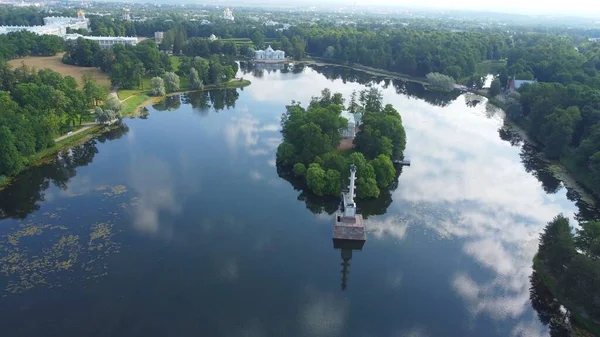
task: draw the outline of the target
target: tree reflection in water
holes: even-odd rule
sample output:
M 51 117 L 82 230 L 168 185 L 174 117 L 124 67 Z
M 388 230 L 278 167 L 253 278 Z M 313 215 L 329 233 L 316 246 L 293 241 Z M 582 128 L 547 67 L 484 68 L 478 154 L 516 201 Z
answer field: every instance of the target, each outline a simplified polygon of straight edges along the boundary
M 375 76 L 365 72 L 356 70 L 350 68 L 337 66 L 317 66 L 311 65 L 310 68 L 323 75 L 328 79 L 332 80 L 341 79 L 343 83 L 354 82 L 367 86 L 376 85 L 381 85 L 384 89 L 391 85 L 395 88 L 396 93 L 414 98 L 421 99 L 435 106 L 444 107 L 456 100 L 462 94 L 456 90 L 449 92 L 441 92 L 429 90 L 421 84 L 416 82 L 393 79 L 383 76 Z
M 31 213 L 40 209 L 39 202 L 44 200 L 44 193 L 52 184 L 65 191 L 69 181 L 76 176 L 77 168 L 92 163 L 94 156 L 98 153 L 97 142 L 103 143 L 107 140 L 118 139 L 127 133 L 130 129 L 124 124 L 120 124 L 111 128 L 111 130 L 99 136 L 80 145 L 75 146 L 70 149 L 59 152 L 51 162 L 28 169 L 15 178 L 14 182 L 0 191 L 0 219 L 12 218 L 19 219 L 24 219 Z
M 226 109 L 235 108 L 235 104 L 240 95 L 236 88 L 230 88 L 228 89 L 224 89 L 205 91 L 199 91 L 186 93 L 181 100 L 184 104 L 190 104 L 195 111 L 199 112 L 199 115 L 206 116 L 212 107 L 217 111 Z
M 331 215 L 338 210 L 340 203 L 340 198 L 331 196 L 318 196 L 311 192 L 306 185 L 304 179 L 295 177 L 291 167 L 283 167 L 277 164 L 277 172 L 279 177 L 289 182 L 296 191 L 300 191 L 297 200 L 305 202 L 306 206 L 312 213 L 317 214 L 325 213 Z M 402 171 L 402 167 L 396 167 L 396 177 L 394 182 L 389 188 L 385 189 L 381 188 L 379 197 L 372 199 L 360 199 L 357 203 L 359 212 L 366 219 L 370 216 L 381 215 L 385 214 L 392 201 L 392 193 L 397 189 L 399 177 Z M 346 181 L 343 185 L 347 185 Z
M 561 304 L 557 301 L 549 290 L 544 284 L 540 276 L 534 271 L 530 277 L 531 286 L 530 289 L 530 301 L 540 320 L 543 324 L 549 327 L 550 337 L 570 337 L 572 330 L 570 324 L 569 314 L 562 308 Z
M 574 217 L 579 221 L 586 221 L 600 219 L 600 210 L 585 202 L 578 191 L 562 184 L 561 180 L 556 177 L 551 168 L 551 164 L 541 157 L 541 149 L 529 143 L 525 142 L 519 133 L 515 130 L 513 126 L 505 122 L 502 127 L 498 130 L 500 138 L 514 146 L 521 148 L 520 157 L 526 171 L 530 173 L 540 181 L 545 192 L 549 194 L 554 194 L 561 190 L 564 185 L 567 191 L 566 195 L 568 199 L 576 203 L 578 210 Z

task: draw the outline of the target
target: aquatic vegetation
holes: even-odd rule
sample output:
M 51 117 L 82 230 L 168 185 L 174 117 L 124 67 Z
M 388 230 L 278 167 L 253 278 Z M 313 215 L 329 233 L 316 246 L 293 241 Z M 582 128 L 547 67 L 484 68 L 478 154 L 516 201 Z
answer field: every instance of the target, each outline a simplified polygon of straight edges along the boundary
M 28 223 L 20 226 L 17 230 L 1 237 L 0 242 L 0 272 L 6 276 L 5 291 L 12 293 L 18 293 L 29 290 L 37 286 L 59 287 L 65 279 L 72 279 L 73 275 L 85 278 L 97 278 L 107 274 L 107 265 L 101 261 L 109 255 L 119 252 L 120 244 L 111 240 L 116 233 L 111 223 L 98 223 L 88 227 L 90 232 L 67 232 L 68 228 L 64 226 L 44 224 L 40 225 Z M 36 237 L 34 246 L 30 241 L 32 237 Z
M 107 197 L 115 197 L 123 194 L 127 192 L 129 192 L 128 191 L 125 185 L 117 185 L 113 186 L 101 185 L 103 186 L 99 186 L 96 190 L 103 192 L 102 194 Z

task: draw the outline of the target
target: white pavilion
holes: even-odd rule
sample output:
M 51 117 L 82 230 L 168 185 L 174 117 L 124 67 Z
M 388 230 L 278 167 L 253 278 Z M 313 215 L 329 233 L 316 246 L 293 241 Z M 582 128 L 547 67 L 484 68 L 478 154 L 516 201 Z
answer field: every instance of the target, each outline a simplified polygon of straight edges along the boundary
M 258 60 L 285 60 L 285 52 L 281 50 L 273 50 L 270 44 L 266 50 L 259 50 L 255 51 L 255 59 Z

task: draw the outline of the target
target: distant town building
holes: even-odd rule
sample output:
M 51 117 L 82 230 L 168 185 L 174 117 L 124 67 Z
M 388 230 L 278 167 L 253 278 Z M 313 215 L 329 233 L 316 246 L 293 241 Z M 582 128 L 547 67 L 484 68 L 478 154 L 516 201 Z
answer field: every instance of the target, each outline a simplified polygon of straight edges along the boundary
M 600 42 L 600 37 L 595 37 L 597 38 L 589 38 L 589 41 L 596 42 Z
M 342 117 L 348 120 L 348 124 L 346 129 L 342 129 L 341 131 L 344 138 L 353 138 L 355 137 L 357 132 L 358 132 L 358 128 L 360 124 L 361 116 L 360 114 L 352 114 L 351 112 L 347 111 L 342 111 L 341 116 Z
M 122 15 L 122 20 L 127 21 L 131 21 L 131 19 L 130 10 L 128 9 L 124 9 L 124 11 Z
M 270 44 L 266 50 L 259 50 L 255 51 L 255 60 L 285 60 L 285 52 L 280 50 L 273 50 Z
M 159 43 L 161 43 L 164 38 L 164 32 L 160 31 L 158 31 L 154 33 L 154 37 L 156 42 Z
M 218 39 L 214 34 L 211 34 L 209 38 L 210 41 L 214 41 Z
M 74 29 L 83 29 L 87 30 L 89 26 L 89 20 L 85 18 L 83 11 L 79 10 L 77 13 L 77 18 L 67 17 L 43 17 L 44 25 L 40 26 L 0 26 L 0 34 L 5 34 L 20 31 L 29 31 L 41 35 L 53 35 L 62 36 L 67 33 L 67 28 Z
M 224 11 L 223 15 L 223 19 L 227 20 L 234 21 L 234 17 L 232 11 L 228 8 L 227 7 Z
M 112 48 L 113 46 L 117 44 L 135 46 L 138 42 L 138 37 L 117 37 L 95 36 L 85 36 L 78 34 L 68 34 L 63 36 L 65 40 L 70 41 L 76 40 L 80 37 L 87 40 L 97 41 L 101 48 L 106 49 Z
M 211 22 L 205 19 L 201 20 L 200 24 L 203 25 L 210 25 L 211 23 Z

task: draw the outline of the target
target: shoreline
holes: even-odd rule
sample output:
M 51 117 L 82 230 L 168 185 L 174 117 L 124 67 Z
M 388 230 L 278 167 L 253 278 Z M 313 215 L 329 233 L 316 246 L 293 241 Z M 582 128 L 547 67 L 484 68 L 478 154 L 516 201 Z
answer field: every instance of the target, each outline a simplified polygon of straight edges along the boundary
M 14 175 L 10 176 L 4 176 L 0 175 L 0 190 L 2 190 L 13 182 L 16 177 L 26 170 L 46 163 L 49 158 L 54 156 L 61 151 L 82 144 L 96 136 L 108 131 L 105 125 L 100 124 L 91 127 L 81 132 L 73 134 L 72 136 L 61 140 L 52 146 L 32 155 L 28 159 L 28 163 L 18 172 Z M 141 108 L 158 101 L 168 96 L 193 92 L 198 92 L 212 90 L 220 90 L 234 88 L 243 88 L 251 85 L 251 81 L 247 80 L 228 82 L 225 86 L 218 87 L 211 85 L 198 90 L 185 88 L 168 94 L 164 96 L 153 97 L 146 94 L 150 91 L 144 91 L 129 97 L 123 101 L 125 105 L 122 114 L 122 118 L 132 118 L 138 116 Z M 130 100 L 134 104 L 127 105 Z
M 564 162 L 568 159 L 554 160 L 550 160 L 546 158 L 541 151 L 539 151 L 540 157 L 549 166 L 554 177 L 562 182 L 564 186 L 572 189 L 579 193 L 582 201 L 592 206 L 596 206 L 600 202 L 600 198 L 591 186 L 584 182 L 589 179 L 584 177 L 570 169 Z M 428 84 L 425 78 L 417 78 L 409 75 L 396 73 L 364 66 L 360 65 L 342 65 L 316 59 L 296 61 L 298 63 L 304 63 L 309 65 L 326 66 L 338 66 L 367 73 L 376 76 L 381 76 L 403 80 L 422 84 L 427 86 Z M 504 120 L 519 134 L 524 141 L 537 147 L 539 147 L 538 143 L 530 137 L 521 125 L 505 116 Z M 500 100 L 490 97 L 486 92 L 479 90 L 474 94 L 487 98 L 488 103 L 506 112 L 506 107 Z

